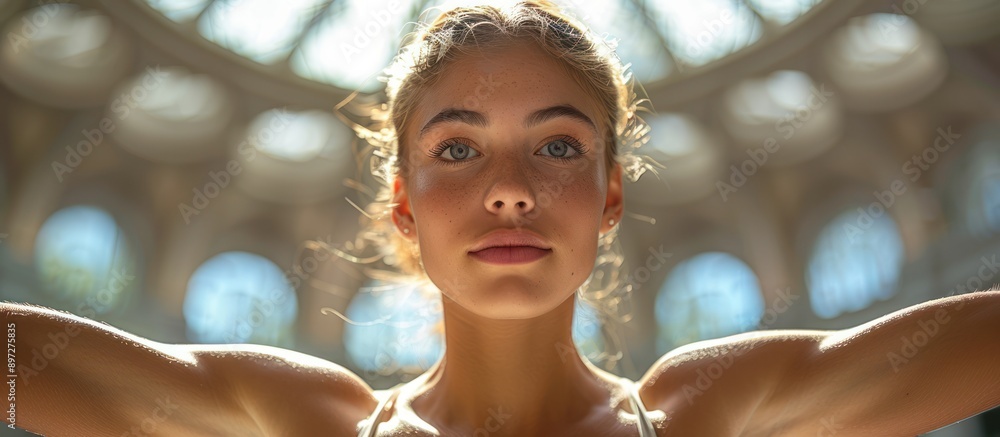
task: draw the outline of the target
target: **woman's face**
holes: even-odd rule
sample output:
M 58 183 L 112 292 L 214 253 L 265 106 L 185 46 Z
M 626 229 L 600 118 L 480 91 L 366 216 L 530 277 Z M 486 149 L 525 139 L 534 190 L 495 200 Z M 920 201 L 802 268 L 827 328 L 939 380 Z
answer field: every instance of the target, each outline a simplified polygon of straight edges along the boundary
M 537 47 L 527 44 L 489 51 L 482 55 L 468 54 L 448 65 L 409 116 L 410 123 L 402 134 L 408 173 L 394 184 L 395 200 L 400 204 L 392 216 L 398 228 L 410 230 L 403 235 L 418 242 L 423 265 L 429 277 L 444 294 L 474 314 L 497 319 L 531 318 L 546 313 L 564 301 L 589 277 L 595 261 L 599 233 L 610 231 L 609 218 L 619 223 L 622 212 L 622 188 L 620 167 L 605 168 L 606 124 L 600 117 L 598 107 L 561 64 Z M 488 236 L 505 232 L 538 237 L 532 242 L 491 241 Z M 474 251 L 495 244 L 535 245 L 541 247 L 497 248 Z

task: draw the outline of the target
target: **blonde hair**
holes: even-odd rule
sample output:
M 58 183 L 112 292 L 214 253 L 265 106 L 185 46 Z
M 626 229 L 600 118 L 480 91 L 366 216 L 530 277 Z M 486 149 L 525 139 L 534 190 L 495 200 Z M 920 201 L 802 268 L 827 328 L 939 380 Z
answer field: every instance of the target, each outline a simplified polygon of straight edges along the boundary
M 399 54 L 384 71 L 388 103 L 377 106 L 373 112 L 373 128 L 351 122 L 359 137 L 364 141 L 362 155 L 370 154 L 369 169 L 382 186 L 363 212 L 367 222 L 356 240 L 348 243 L 348 249 L 357 251 L 375 247 L 379 254 L 366 258 L 333 250 L 355 262 L 382 261 L 390 270 L 366 269 L 366 274 L 373 279 L 408 282 L 427 279 L 420 260 L 419 250 L 414 243 L 399 234 L 390 218 L 393 207 L 391 189 L 394 179 L 407 175 L 406 145 L 401 141 L 410 121 L 407 116 L 450 63 L 470 53 L 522 43 L 534 44 L 565 65 L 573 78 L 598 104 L 605 136 L 607 168 L 619 163 L 627 180 L 634 182 L 645 171 L 659 167 L 653 160 L 632 152 L 647 141 L 648 127 L 638 113 L 646 110 L 633 90 L 633 81 L 627 65 L 623 65 L 614 52 L 614 44 L 590 32 L 586 26 L 566 14 L 549 0 L 527 0 L 503 8 L 489 5 L 462 7 L 445 10 L 430 24 L 406 38 Z M 580 297 L 598 311 L 602 321 L 627 322 L 630 312 L 623 304 L 631 286 L 620 281 L 622 256 L 615 229 L 601 237 L 594 271 L 578 291 Z M 602 360 L 613 366 L 619 353 L 606 355 Z M 605 329 L 605 338 L 618 343 Z

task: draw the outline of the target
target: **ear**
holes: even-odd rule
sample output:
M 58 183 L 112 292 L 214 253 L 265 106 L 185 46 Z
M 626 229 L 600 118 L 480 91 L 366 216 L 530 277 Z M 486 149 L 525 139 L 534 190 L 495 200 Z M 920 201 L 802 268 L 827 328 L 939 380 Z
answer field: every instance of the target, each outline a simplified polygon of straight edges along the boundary
M 605 205 L 600 230 L 601 234 L 607 233 L 616 225 L 621 222 L 624 210 L 624 198 L 622 174 L 623 172 L 621 165 L 616 162 L 610 170 L 608 177 L 608 185 Z M 614 220 L 615 225 L 608 224 L 610 220 Z
M 398 232 L 404 237 L 412 241 L 416 241 L 416 227 L 410 207 L 409 200 L 405 184 L 401 177 L 395 177 L 392 187 L 392 198 L 391 202 L 397 206 L 392 208 L 391 218 Z

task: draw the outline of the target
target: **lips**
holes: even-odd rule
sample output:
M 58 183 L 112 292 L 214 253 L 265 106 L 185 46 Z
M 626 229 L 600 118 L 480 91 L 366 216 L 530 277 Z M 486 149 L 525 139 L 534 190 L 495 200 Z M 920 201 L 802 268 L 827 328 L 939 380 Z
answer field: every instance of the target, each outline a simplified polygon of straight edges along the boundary
M 534 247 L 540 249 L 551 249 L 551 245 L 538 235 L 528 231 L 523 230 L 505 229 L 499 229 L 488 234 L 468 252 L 475 252 L 494 247 L 506 247 L 521 246 Z
M 474 252 L 470 252 L 470 255 L 482 261 L 497 264 L 517 264 L 530 262 L 541 258 L 551 253 L 551 249 L 542 249 L 530 246 L 509 246 L 505 247 L 493 247 Z
M 512 264 L 530 262 L 541 258 L 552 252 L 551 245 L 538 235 L 527 231 L 506 229 L 501 229 L 488 234 L 469 251 L 469 255 L 482 261 L 497 264 Z

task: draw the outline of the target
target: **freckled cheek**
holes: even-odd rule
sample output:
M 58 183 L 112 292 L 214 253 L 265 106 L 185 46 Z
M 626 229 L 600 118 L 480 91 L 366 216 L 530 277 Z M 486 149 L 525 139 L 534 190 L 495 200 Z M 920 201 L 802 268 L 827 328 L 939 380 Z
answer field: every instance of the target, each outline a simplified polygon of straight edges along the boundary
M 450 177 L 447 175 L 425 174 L 414 177 L 411 192 L 432 199 L 440 198 L 449 199 L 457 199 L 469 194 L 475 187 L 478 178 L 473 178 L 460 176 Z
M 578 215 L 583 214 L 581 218 L 588 216 L 600 216 L 603 210 L 605 195 L 602 188 L 592 176 L 588 178 L 578 178 L 567 185 L 565 192 L 565 205 L 560 206 L 570 207 Z
M 471 202 L 480 197 L 475 194 L 477 189 L 476 184 L 467 180 L 451 179 L 438 176 L 421 175 L 413 178 L 409 193 L 411 205 L 417 221 L 423 229 L 435 229 L 435 232 L 443 230 L 453 232 L 462 221 L 460 215 L 468 212 L 475 205 Z

